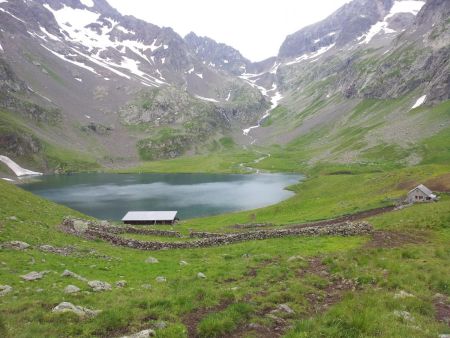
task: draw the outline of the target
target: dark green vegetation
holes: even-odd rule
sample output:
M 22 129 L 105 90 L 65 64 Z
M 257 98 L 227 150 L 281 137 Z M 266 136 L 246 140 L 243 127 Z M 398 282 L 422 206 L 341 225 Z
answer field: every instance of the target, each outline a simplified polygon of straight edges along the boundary
M 114 247 L 100 241 L 87 241 L 62 233 L 57 226 L 65 215 L 80 216 L 76 212 L 43 200 L 9 184 L 0 182 L 0 241 L 23 240 L 34 247 L 21 252 L 5 248 L 0 251 L 0 284 L 8 284 L 14 288 L 13 292 L 2 297 L 0 330 L 4 336 L 117 336 L 153 327 L 160 321 L 166 322 L 167 328 L 156 330 L 159 337 L 184 337 L 189 332 L 203 337 L 234 336 L 238 335 L 252 337 L 269 336 L 278 330 L 290 337 L 435 337 L 450 330 L 446 325 L 438 321 L 435 294 L 440 293 L 447 303 L 450 295 L 448 280 L 450 252 L 448 246 L 450 235 L 450 198 L 444 193 L 438 203 L 419 205 L 369 218 L 376 230 L 373 237 L 352 237 L 288 238 L 241 243 L 217 248 L 147 252 Z M 180 229 L 230 230 L 229 224 L 268 221 L 281 224 L 328 218 L 390 204 L 418 182 L 423 182 L 438 190 L 449 190 L 448 166 L 428 165 L 373 173 L 361 168 L 350 168 L 345 172 L 329 167 L 316 168 L 308 181 L 292 188 L 298 195 L 279 205 L 255 211 L 182 222 Z M 125 279 L 129 284 L 123 289 L 113 287 L 112 291 L 65 295 L 63 289 L 70 283 L 90 292 L 86 283 L 60 275 L 66 268 L 92 280 L 101 280 L 113 283 Z M 64 300 L 93 309 L 104 310 L 97 318 L 80 320 L 72 314 L 55 315 L 50 310 Z M 75 251 L 69 256 L 41 252 L 37 247 L 43 243 L 59 247 L 73 246 Z M 51 271 L 37 282 L 21 282 L 20 276 L 30 271 Z M 395 315 L 396 311 L 407 311 L 413 319 L 403 319 Z M 273 311 L 281 304 L 287 304 L 294 312 Z M 143 261 L 151 254 L 161 262 L 149 265 Z M 155 282 L 157 275 L 166 277 L 166 283 Z M 401 290 L 413 295 L 398 299 Z M 205 273 L 206 279 L 197 278 L 197 272 Z M 180 260 L 189 264 L 181 267 Z M 259 324 L 248 328 L 247 323 Z

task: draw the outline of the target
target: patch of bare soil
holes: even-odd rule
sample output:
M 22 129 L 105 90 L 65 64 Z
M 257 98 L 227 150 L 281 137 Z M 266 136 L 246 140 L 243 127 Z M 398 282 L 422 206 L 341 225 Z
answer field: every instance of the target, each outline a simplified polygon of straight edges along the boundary
M 434 191 L 441 192 L 450 192 L 450 173 L 445 174 L 432 179 L 425 182 L 425 185 L 429 188 Z
M 440 297 L 436 297 L 433 303 L 435 308 L 436 314 L 436 320 L 442 322 L 446 323 L 450 328 L 450 305 L 446 297 L 442 295 L 438 296 Z
M 420 244 L 426 242 L 426 235 L 423 233 L 409 233 L 394 231 L 374 231 L 372 234 L 372 239 L 364 246 L 367 248 L 393 248 L 402 246 L 406 244 Z
M 322 263 L 322 259 L 317 257 L 310 260 L 308 267 L 307 267 L 299 272 L 299 276 L 302 277 L 308 274 L 313 274 L 328 280 L 328 285 L 318 293 L 310 293 L 305 296 L 309 303 L 308 315 L 315 315 L 326 311 L 331 306 L 335 304 L 341 300 L 345 292 L 350 291 L 356 291 L 356 285 L 352 280 L 348 280 L 340 277 L 335 277 L 331 276 L 326 265 Z
M 182 319 L 183 324 L 185 325 L 188 331 L 188 338 L 194 338 L 198 337 L 197 331 L 197 327 L 200 322 L 204 318 L 209 314 L 221 311 L 228 307 L 232 303 L 232 299 L 227 299 L 222 301 L 217 305 L 213 307 L 205 308 L 199 308 L 185 315 Z

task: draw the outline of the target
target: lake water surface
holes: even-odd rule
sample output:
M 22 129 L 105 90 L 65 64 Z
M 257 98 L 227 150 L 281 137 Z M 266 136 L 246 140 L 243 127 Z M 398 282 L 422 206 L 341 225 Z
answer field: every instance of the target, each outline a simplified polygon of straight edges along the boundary
M 283 189 L 302 180 L 301 175 L 281 174 L 236 175 L 206 174 L 109 174 L 99 173 L 94 174 L 52 175 L 39 177 L 35 182 L 23 184 L 22 188 L 48 199 L 67 206 L 100 219 L 119 220 L 129 211 L 158 210 L 177 210 L 180 219 L 213 215 L 228 212 L 253 209 L 275 204 L 292 196 L 293 192 Z

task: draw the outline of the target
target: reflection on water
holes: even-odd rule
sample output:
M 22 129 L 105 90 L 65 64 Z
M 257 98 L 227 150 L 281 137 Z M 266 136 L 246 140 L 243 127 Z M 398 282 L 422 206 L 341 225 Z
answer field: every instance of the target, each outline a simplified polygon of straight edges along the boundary
M 67 175 L 42 176 L 37 182 L 21 185 L 24 189 L 51 200 L 68 206 L 89 215 L 102 219 L 120 220 L 127 211 L 134 210 L 178 210 L 181 219 L 211 215 L 234 211 L 253 209 L 273 204 L 292 196 L 292 192 L 283 189 L 288 186 L 297 183 L 302 177 L 298 175 L 276 174 L 242 175 L 189 174 L 77 174 Z

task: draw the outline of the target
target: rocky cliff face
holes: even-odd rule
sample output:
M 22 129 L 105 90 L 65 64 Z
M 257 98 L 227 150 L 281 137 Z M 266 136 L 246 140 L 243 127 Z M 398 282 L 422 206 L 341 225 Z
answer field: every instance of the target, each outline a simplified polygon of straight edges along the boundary
M 309 53 L 314 52 L 325 46 L 334 44 L 339 48 L 349 43 L 358 38 L 368 31 L 374 24 L 383 19 L 392 7 L 394 0 L 356 0 L 345 5 L 326 19 L 320 22 L 302 29 L 288 36 L 281 46 L 279 52 L 279 57 L 283 58 L 294 57 Z

